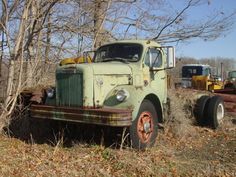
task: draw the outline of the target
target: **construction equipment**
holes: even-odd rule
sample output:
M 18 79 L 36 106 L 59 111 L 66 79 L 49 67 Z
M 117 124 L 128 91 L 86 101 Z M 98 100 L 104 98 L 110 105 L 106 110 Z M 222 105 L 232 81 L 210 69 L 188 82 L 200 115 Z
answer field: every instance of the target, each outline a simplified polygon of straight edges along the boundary
M 181 86 L 185 88 L 191 88 L 192 86 L 192 77 L 195 76 L 200 76 L 202 77 L 198 79 L 202 79 L 204 81 L 207 79 L 204 77 L 208 77 L 210 75 L 211 71 L 211 67 L 209 65 L 195 64 L 187 64 L 182 67 L 182 77 Z
M 212 75 L 211 66 L 207 65 L 199 64 L 187 64 L 189 65 L 184 65 L 182 68 L 182 87 L 187 88 L 191 88 L 199 90 L 207 90 L 211 91 L 214 90 L 221 89 L 225 86 L 224 85 L 220 78 L 214 77 Z
M 225 82 L 224 88 L 229 89 L 227 88 L 231 89 L 235 89 L 236 87 L 236 71 L 231 71 L 228 73 L 228 77 L 226 81 Z
M 193 76 L 192 79 L 192 87 L 193 89 L 202 90 L 207 90 L 211 91 L 221 89 L 223 89 L 224 85 L 223 81 L 215 79 L 216 78 L 212 78 L 209 76 Z

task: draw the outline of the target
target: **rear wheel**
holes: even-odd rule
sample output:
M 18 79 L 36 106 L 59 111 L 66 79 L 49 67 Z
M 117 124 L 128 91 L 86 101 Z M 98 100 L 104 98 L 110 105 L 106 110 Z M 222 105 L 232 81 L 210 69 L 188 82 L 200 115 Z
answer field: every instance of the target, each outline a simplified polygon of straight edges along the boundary
M 194 114 L 198 124 L 202 126 L 203 126 L 207 124 L 207 113 L 208 105 L 210 98 L 210 97 L 205 95 L 203 96 L 202 96 L 198 99 L 194 110 Z
M 145 149 L 146 147 L 150 147 L 154 145 L 156 137 L 157 137 L 157 128 L 158 124 L 157 113 L 154 106 L 153 105 L 149 100 L 144 100 L 141 105 L 139 111 L 137 118 L 134 120 L 130 128 L 130 135 L 132 147 L 136 148 L 137 149 Z
M 223 120 L 225 111 L 224 108 L 224 104 L 223 99 L 219 96 L 213 96 L 209 101 L 208 111 L 208 115 L 209 125 L 213 128 L 215 129 L 218 128 L 218 127 Z

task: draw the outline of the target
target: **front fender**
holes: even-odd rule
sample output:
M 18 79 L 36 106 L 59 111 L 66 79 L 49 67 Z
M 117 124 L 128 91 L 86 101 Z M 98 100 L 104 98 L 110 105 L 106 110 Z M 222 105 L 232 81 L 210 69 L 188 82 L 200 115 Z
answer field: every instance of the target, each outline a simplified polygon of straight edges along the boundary
M 132 113 L 132 120 L 135 120 L 137 116 L 140 106 L 145 97 L 150 94 L 154 94 L 155 95 L 153 90 L 149 88 L 135 88 L 134 86 L 130 85 L 120 85 L 122 86 L 118 86 L 111 90 L 107 95 L 103 105 L 105 106 L 103 107 L 111 107 L 115 108 L 128 109 L 126 108 L 133 110 Z M 129 92 L 129 96 L 125 101 L 121 102 L 119 102 L 116 98 L 116 93 L 123 88 Z

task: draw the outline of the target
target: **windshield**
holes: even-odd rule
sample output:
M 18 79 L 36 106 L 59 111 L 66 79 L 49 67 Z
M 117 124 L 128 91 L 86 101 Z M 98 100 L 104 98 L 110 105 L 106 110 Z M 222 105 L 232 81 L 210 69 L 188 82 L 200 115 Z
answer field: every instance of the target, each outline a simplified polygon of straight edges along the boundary
M 192 78 L 192 76 L 200 75 L 207 76 L 209 75 L 211 71 L 210 68 L 205 68 L 204 70 L 204 67 L 200 66 L 183 66 L 182 69 L 182 77 L 188 78 Z
M 95 62 L 101 62 L 114 61 L 131 62 L 135 62 L 139 60 L 140 60 L 142 52 L 142 46 L 138 44 L 116 43 L 118 44 L 112 44 L 100 47 L 97 51 L 95 57 Z
M 230 73 L 229 71 L 228 77 L 231 78 L 236 78 L 236 71 L 231 71 Z

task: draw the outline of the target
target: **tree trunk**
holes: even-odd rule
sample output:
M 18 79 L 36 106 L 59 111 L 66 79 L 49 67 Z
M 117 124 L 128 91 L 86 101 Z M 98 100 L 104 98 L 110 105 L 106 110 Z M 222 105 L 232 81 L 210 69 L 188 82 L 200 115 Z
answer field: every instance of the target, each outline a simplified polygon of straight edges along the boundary
M 3 111 L 0 116 L 0 131 L 2 131 L 3 127 L 7 125 L 10 121 L 9 117 L 13 111 L 16 103 L 17 102 L 17 98 L 19 94 L 22 87 L 22 83 L 23 65 L 23 54 L 24 42 L 26 27 L 26 22 L 28 18 L 28 12 L 31 1 L 25 3 L 22 15 L 20 26 L 18 31 L 18 35 L 16 40 L 14 50 L 14 54 L 12 58 L 10 60 L 8 75 L 8 79 L 6 92 L 6 96 L 4 104 Z M 14 66 L 14 62 L 18 60 L 19 58 L 20 62 L 20 67 L 16 83 L 14 80 L 15 69 Z M 13 90 L 13 85 L 14 81 L 16 84 L 16 89 Z
M 0 60 L 0 79 L 2 76 L 2 63 L 4 51 L 4 32 L 2 32 L 2 38 L 1 43 L 1 47 L 0 51 L 1 49 Z
M 93 47 L 94 49 L 98 48 L 101 44 L 102 40 L 101 31 L 103 24 L 103 20 L 104 22 L 106 7 L 105 9 L 106 2 L 105 2 L 101 0 L 95 0 L 94 7 L 94 42 Z
M 10 60 L 9 70 L 8 74 L 7 85 L 6 96 L 5 103 L 5 107 L 6 107 L 12 95 L 13 89 L 14 72 L 14 61 L 12 60 Z
M 50 44 L 51 42 L 51 13 L 49 12 L 47 20 L 48 20 L 47 23 L 47 27 L 46 38 L 46 42 L 45 57 L 45 63 L 48 63 L 49 61 Z

